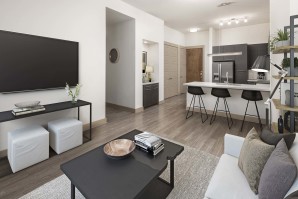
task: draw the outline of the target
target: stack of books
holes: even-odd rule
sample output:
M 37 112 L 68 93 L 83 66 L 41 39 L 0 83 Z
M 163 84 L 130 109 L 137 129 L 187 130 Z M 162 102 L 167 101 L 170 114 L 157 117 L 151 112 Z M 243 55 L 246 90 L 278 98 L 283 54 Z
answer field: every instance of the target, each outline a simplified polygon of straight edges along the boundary
M 12 113 L 16 116 L 28 114 L 38 112 L 45 111 L 45 107 L 41 105 L 37 105 L 39 106 L 24 108 L 14 108 L 12 111 Z
M 136 146 L 141 149 L 155 156 L 156 155 L 164 149 L 164 144 L 163 144 L 161 139 L 152 134 L 148 132 L 144 132 L 139 134 L 138 134 L 134 136 Z

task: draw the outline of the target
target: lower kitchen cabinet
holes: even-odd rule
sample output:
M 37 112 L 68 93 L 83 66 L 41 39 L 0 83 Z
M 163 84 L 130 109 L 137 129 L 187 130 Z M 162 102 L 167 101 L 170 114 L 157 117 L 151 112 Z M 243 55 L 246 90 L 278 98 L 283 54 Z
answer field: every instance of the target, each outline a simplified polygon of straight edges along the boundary
M 149 84 L 143 85 L 143 107 L 146 108 L 151 106 L 156 105 L 159 103 L 159 84 L 157 83 L 152 83 L 154 84 Z

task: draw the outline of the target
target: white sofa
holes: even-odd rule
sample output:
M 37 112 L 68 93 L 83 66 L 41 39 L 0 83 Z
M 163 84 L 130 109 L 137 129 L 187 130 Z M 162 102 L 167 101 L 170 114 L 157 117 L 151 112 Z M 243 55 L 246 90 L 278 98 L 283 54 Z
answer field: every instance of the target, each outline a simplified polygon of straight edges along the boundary
M 250 188 L 248 183 L 244 175 L 238 166 L 238 158 L 240 154 L 241 148 L 244 141 L 244 138 L 228 134 L 226 134 L 224 138 L 224 154 L 220 158 L 219 162 L 212 177 L 206 192 L 205 193 L 205 199 L 257 199 L 258 197 Z M 297 136 L 291 148 L 290 149 L 290 153 L 298 168 L 298 140 Z M 286 195 L 287 196 L 298 189 L 298 176 L 290 189 Z

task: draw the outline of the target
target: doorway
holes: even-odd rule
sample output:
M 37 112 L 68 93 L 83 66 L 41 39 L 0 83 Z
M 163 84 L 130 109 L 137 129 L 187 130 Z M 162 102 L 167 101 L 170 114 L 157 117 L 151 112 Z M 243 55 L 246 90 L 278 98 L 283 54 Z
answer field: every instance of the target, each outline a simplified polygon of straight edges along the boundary
M 203 81 L 203 48 L 193 48 L 189 49 L 186 49 L 186 82 L 201 81 Z

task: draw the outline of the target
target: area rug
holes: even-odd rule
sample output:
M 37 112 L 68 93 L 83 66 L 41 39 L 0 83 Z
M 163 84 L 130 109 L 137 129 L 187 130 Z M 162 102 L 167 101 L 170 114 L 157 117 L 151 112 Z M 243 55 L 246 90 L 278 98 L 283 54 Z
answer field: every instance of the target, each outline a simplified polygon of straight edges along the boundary
M 204 198 L 204 194 L 207 188 L 216 166 L 218 162 L 218 157 L 209 154 L 190 147 L 184 146 L 185 148 L 181 155 L 179 155 L 175 161 L 175 187 L 167 198 L 170 199 L 197 199 Z M 35 198 L 44 199 L 70 199 L 70 182 L 68 178 L 64 175 L 63 175 L 43 185 L 22 197 L 20 199 L 37 199 Z M 163 178 L 169 181 L 169 169 L 168 167 L 161 176 Z M 80 192 L 76 189 L 76 198 L 80 199 L 84 198 Z

